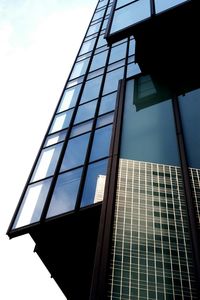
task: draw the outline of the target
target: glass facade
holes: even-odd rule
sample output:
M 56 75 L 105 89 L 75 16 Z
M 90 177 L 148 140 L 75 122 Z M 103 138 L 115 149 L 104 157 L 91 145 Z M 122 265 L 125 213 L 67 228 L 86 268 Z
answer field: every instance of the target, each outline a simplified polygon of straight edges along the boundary
M 119 80 L 126 78 L 128 74 L 127 66 L 137 66 L 134 59 L 135 47 L 134 37 L 124 39 L 118 43 L 108 46 L 104 37 L 113 2 L 108 0 L 99 2 L 86 33 L 61 97 L 32 172 L 30 180 L 22 196 L 21 204 L 15 220 L 21 220 L 27 209 L 31 210 L 29 215 L 33 215 L 37 205 L 37 217 L 27 217 L 26 222 L 16 221 L 12 229 L 19 228 L 37 222 L 53 217 L 76 211 L 83 207 L 101 202 L 103 198 L 103 190 L 105 186 L 108 158 L 111 157 L 110 146 L 113 129 L 114 116 L 116 112 L 117 93 Z M 46 187 L 42 189 L 43 201 L 40 201 L 40 194 L 35 192 L 34 200 L 28 200 L 33 198 L 33 191 L 44 185 Z M 134 74 L 140 73 L 140 67 L 136 67 Z
M 155 14 L 163 12 L 167 10 L 175 7 L 181 4 L 191 0 L 164 0 L 166 1 L 160 0 L 123 0 L 122 1 L 117 0 L 115 3 L 112 17 L 112 21 L 109 27 L 109 35 L 115 34 L 121 31 L 137 24 L 146 20 Z
M 138 41 L 129 33 L 124 36 L 123 31 L 144 20 L 150 20 L 152 15 L 163 13 L 190 1 L 184 0 L 167 1 L 155 0 L 99 0 L 55 112 L 44 139 L 10 227 L 11 234 L 17 232 L 21 234 L 32 225 L 39 226 L 69 216 L 76 216 L 89 209 L 103 207 L 102 212 L 112 209 L 111 235 L 107 246 L 110 250 L 106 267 L 106 297 L 95 299 L 130 300 L 177 300 L 198 299 L 193 242 L 191 235 L 191 214 L 188 208 L 188 204 L 193 207 L 195 223 L 200 231 L 200 142 L 199 133 L 200 89 L 197 87 L 189 89 L 183 94 L 169 91 L 165 84 L 160 85 L 152 74 L 142 73 L 135 57 L 135 49 Z M 118 41 L 107 43 L 105 36 L 110 36 L 118 34 Z M 108 203 L 113 196 L 115 206 L 108 209 L 103 205 Z M 98 224 L 100 229 L 105 228 L 108 222 Z M 192 192 L 189 197 L 185 190 Z M 115 175 L 118 176 L 115 184 Z M 98 247 L 102 246 L 97 242 Z

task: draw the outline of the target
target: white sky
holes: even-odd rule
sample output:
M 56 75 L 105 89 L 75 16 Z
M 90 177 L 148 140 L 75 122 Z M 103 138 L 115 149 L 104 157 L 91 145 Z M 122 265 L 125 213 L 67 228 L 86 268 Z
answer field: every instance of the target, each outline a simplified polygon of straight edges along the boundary
M 38 257 L 33 251 L 34 243 L 28 235 L 9 240 L 5 234 L 36 155 L 61 93 L 75 57 L 97 2 L 96 0 L 0 0 L 0 105 L 1 109 L 0 118 L 1 153 L 0 158 L 0 256 L 0 299 L 7 300 L 15 299 L 26 300 L 44 299 L 53 300 L 65 300 L 64 296 Z

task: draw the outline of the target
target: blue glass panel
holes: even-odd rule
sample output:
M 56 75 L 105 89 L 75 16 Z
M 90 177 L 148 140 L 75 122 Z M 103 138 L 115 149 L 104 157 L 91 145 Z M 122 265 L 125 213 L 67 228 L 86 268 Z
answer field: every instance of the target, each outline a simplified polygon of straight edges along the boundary
M 134 81 L 130 79 L 127 83 L 123 121 L 120 158 L 152 162 L 173 165 L 179 165 L 179 159 L 173 114 L 172 105 L 170 100 L 153 105 L 137 111 L 135 105 L 133 105 L 133 101 Z
M 81 85 L 76 85 L 78 86 L 75 86 L 66 90 L 64 93 L 58 109 L 58 112 L 61 112 L 70 108 L 74 107 L 76 104 L 80 89 Z
M 96 160 L 107 156 L 109 155 L 110 142 L 112 131 L 112 125 L 110 125 L 105 127 L 104 127 L 97 130 L 95 132 L 92 148 L 90 157 L 90 161 Z
M 91 66 L 89 71 L 92 71 L 99 68 L 104 67 L 106 62 L 108 51 L 103 51 L 105 52 L 102 52 L 98 54 L 94 55 Z
M 179 102 L 182 121 L 182 125 L 184 133 L 185 144 L 187 153 L 188 163 L 190 167 L 199 168 L 200 168 L 200 133 L 199 135 L 200 129 L 200 119 L 199 115 L 200 109 L 200 89 L 198 89 L 188 93 L 184 96 L 179 97 Z
M 68 111 L 55 115 L 55 118 L 54 119 L 51 127 L 49 133 L 51 133 L 62 130 L 63 129 L 68 127 L 71 120 L 71 115 L 72 117 L 73 110 L 68 110 Z
M 118 31 L 135 24 L 151 16 L 150 4 L 150 0 L 141 0 L 132 3 L 115 11 L 113 20 L 111 28 L 111 33 Z
M 58 160 L 60 156 L 61 148 L 62 150 L 63 143 L 60 143 L 53 146 L 43 149 L 41 153 L 35 168 L 31 181 L 36 181 L 46 177 L 52 176 L 54 173 L 55 169 L 57 165 Z
M 96 100 L 79 106 L 74 123 L 75 124 L 79 123 L 94 117 L 95 112 L 96 108 L 97 101 Z
M 98 128 L 112 123 L 114 118 L 114 112 L 110 112 L 112 113 L 108 113 L 102 116 L 101 116 L 97 119 L 96 128 Z
M 187 1 L 188 0 L 164 0 L 166 1 L 160 0 L 155 0 L 155 3 L 156 13 L 158 13 L 165 10 L 173 7 L 177 5 Z
M 72 75 L 71 73 L 70 79 L 72 79 L 80 76 L 85 74 L 89 61 L 89 58 L 85 59 L 76 63 L 74 66 L 73 70 L 72 71 Z
M 95 37 L 94 39 L 90 39 L 89 41 L 84 42 L 81 48 L 79 55 L 81 55 L 90 51 L 93 49 L 96 39 Z
M 110 94 L 106 96 L 102 97 L 99 111 L 99 115 L 100 115 L 113 110 L 115 109 L 116 101 L 116 93 L 111 93 L 113 94 Z
M 61 167 L 61 171 L 63 171 L 71 169 L 81 165 L 84 163 L 86 153 L 89 139 L 90 134 L 88 133 L 89 134 L 84 134 L 80 136 L 69 140 L 65 153 Z
M 47 218 L 61 214 L 74 210 L 76 202 L 78 190 L 79 188 L 81 175 L 82 173 L 82 168 L 80 168 L 60 175 L 59 174 L 56 184 L 52 197 L 51 201 L 47 215 Z
M 81 100 L 81 103 L 83 103 L 96 98 L 99 96 L 99 93 L 102 80 L 102 76 L 100 76 L 93 79 L 87 81 L 84 88 Z
M 123 79 L 124 73 L 124 68 L 121 68 L 117 69 L 108 73 L 107 73 L 104 85 L 103 93 L 104 95 L 112 92 L 117 90 L 119 81 L 121 79 Z
M 45 147 L 55 144 L 64 140 L 66 136 L 67 132 L 67 130 L 63 130 L 63 131 L 58 132 L 47 137 L 45 142 L 44 147 Z
M 123 43 L 123 44 L 113 47 L 111 50 L 109 61 L 109 65 L 110 64 L 114 62 L 122 59 L 125 58 L 126 53 L 127 43 Z
M 32 223 L 37 222 L 40 220 L 41 215 L 46 199 L 52 179 L 51 178 L 29 185 L 26 192 L 22 203 L 13 227 L 14 228 L 18 228 Z
M 91 130 L 93 122 L 93 120 L 91 120 L 86 122 L 73 126 L 73 127 L 71 131 L 71 133 L 70 137 L 74 137 L 76 136 L 84 133 Z
M 81 206 L 82 207 L 95 203 L 99 202 L 103 200 L 104 190 L 106 177 L 107 165 L 107 160 L 103 160 L 96 163 L 90 164 L 88 167 L 88 169 L 82 197 Z

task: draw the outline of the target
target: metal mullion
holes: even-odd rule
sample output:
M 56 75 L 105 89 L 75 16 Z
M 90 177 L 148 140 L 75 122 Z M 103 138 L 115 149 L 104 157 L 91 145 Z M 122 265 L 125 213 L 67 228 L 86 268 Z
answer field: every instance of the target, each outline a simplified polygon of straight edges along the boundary
M 200 297 L 200 255 L 199 234 L 197 228 L 196 219 L 193 201 L 192 196 L 192 192 L 190 184 L 190 180 L 188 166 L 184 141 L 183 131 L 182 127 L 180 111 L 178 102 L 178 98 L 176 95 L 172 100 L 173 109 L 175 122 L 177 139 L 178 143 L 180 157 L 183 182 L 184 193 L 185 195 L 185 200 L 188 214 L 189 228 L 191 239 L 191 243 L 193 260 L 193 264 L 195 271 L 198 284 L 197 292 L 198 292 Z
M 91 23 L 97 8 L 99 2 L 98 2 L 95 9 L 88 27 L 80 47 L 74 63 L 68 76 L 67 80 L 65 84 L 62 92 L 55 110 L 52 117 L 49 125 L 47 129 L 46 133 L 44 137 L 37 155 L 34 162 L 24 188 L 17 206 L 14 213 L 7 231 L 8 236 L 10 232 L 11 231 L 18 213 L 25 195 L 27 189 L 30 181 L 32 177 L 34 171 L 38 160 L 40 156 L 41 152 L 43 148 L 50 129 L 53 123 L 54 119 L 55 116 L 60 104 L 64 93 L 67 87 L 67 84 L 71 75 L 75 64 L 80 52 L 80 50 L 85 39 L 87 34 L 87 32 Z M 84 84 L 84 80 L 82 83 L 82 87 Z M 95 45 L 93 49 L 94 51 L 95 47 Z M 103 23 L 102 21 L 101 28 Z M 85 76 L 86 78 L 86 74 L 87 74 L 86 72 Z M 97 38 L 98 40 L 98 35 Z M 91 63 L 91 58 L 90 61 Z M 48 195 L 47 198 L 48 200 Z
M 68 129 L 68 131 L 64 141 L 63 147 L 60 154 L 54 174 L 50 188 L 44 206 L 41 216 L 40 220 L 41 224 L 45 220 L 51 200 L 52 195 L 56 184 L 59 173 L 60 168 L 63 160 L 68 143 L 71 132 L 74 122 L 76 115 L 80 102 L 84 88 L 91 64 L 98 38 L 99 37 L 101 28 L 103 24 L 103 19 L 101 23 L 101 24 L 94 47 L 93 48 L 86 71 L 84 75 L 82 84 L 77 101 L 76 105 L 74 109 Z M 68 81 L 70 77 L 73 69 L 76 62 L 76 60 L 73 66 L 69 75 L 68 79 Z M 80 181 L 80 185 L 81 187 L 81 184 L 83 173 L 82 174 Z M 66 87 L 68 82 L 67 80 L 65 87 Z M 79 53 L 80 51 L 81 47 L 80 46 Z M 77 59 L 78 55 L 77 53 L 77 55 L 76 59 Z M 94 12 L 93 16 L 96 13 Z M 80 190 L 80 187 L 79 186 L 79 190 Z M 106 14 L 106 9 L 105 12 Z M 60 100 L 59 103 L 60 105 Z M 87 151 L 88 153 L 88 148 Z M 83 169 L 84 171 L 84 166 Z M 79 196 L 79 191 L 78 193 Z M 78 200 L 78 195 L 77 198 Z

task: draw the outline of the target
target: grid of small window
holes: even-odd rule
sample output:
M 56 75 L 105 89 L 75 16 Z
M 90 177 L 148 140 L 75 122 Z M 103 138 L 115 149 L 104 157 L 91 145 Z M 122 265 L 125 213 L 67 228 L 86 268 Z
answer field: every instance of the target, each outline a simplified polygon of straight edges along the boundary
M 191 299 L 198 299 L 196 293 L 194 271 L 193 269 L 189 230 L 180 167 L 128 160 L 120 158 L 113 232 L 108 293 L 108 299 L 139 300 L 144 299 L 148 300 Z
M 198 226 L 199 232 L 200 230 L 200 169 L 190 168 L 189 167 L 190 177 L 191 183 L 192 193 L 194 204 L 196 214 L 196 218 Z

